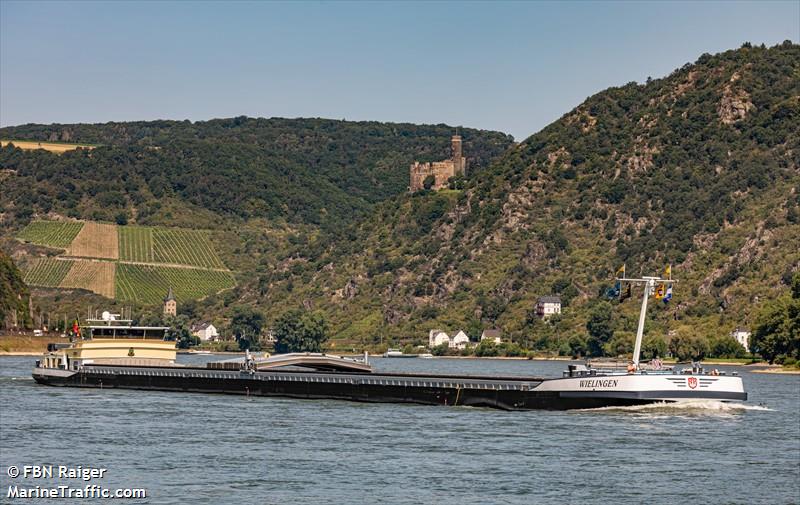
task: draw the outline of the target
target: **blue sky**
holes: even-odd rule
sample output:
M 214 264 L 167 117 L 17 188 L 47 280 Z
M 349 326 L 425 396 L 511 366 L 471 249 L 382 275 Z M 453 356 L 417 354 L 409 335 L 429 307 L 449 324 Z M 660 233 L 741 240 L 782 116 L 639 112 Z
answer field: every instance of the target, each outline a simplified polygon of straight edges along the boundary
M 234 2 L 21 2 L 2 0 L 0 4 L 0 125 L 164 119 L 198 120 L 236 116 L 324 117 L 337 119 L 449 124 L 505 131 L 521 140 L 555 120 L 589 96 L 607 87 L 664 75 L 707 52 L 712 53 L 740 46 L 744 41 L 773 45 L 788 39 L 800 41 L 800 1 L 766 2 L 482 2 L 374 3 L 315 2 L 303 3 Z

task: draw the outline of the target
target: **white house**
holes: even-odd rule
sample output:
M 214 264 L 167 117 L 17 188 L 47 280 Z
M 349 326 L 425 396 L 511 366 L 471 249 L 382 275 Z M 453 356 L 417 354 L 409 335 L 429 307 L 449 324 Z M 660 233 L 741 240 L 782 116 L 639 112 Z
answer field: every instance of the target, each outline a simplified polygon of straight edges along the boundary
M 443 344 L 447 344 L 449 348 L 452 347 L 451 339 L 446 333 L 440 330 L 436 329 L 429 332 L 429 348 L 436 347 Z
M 545 319 L 555 314 L 561 314 L 561 301 L 560 296 L 543 296 L 538 299 L 537 306 L 537 313 L 538 317 Z
M 468 346 L 470 341 L 469 338 L 463 331 L 459 331 L 453 338 L 450 344 L 450 347 L 455 348 L 460 350 L 464 349 Z
M 750 352 L 749 345 L 749 339 L 752 333 L 746 329 L 737 328 L 729 334 L 734 338 L 735 338 L 737 342 L 743 346 L 747 352 Z
M 494 342 L 496 344 L 500 344 L 502 341 L 502 331 L 496 327 L 491 329 L 485 329 L 482 333 L 481 337 L 481 341 L 486 341 L 486 340 Z
M 214 340 L 219 337 L 216 327 L 212 324 L 208 322 L 204 322 L 199 324 L 192 326 L 192 334 L 198 337 L 202 341 L 210 341 Z

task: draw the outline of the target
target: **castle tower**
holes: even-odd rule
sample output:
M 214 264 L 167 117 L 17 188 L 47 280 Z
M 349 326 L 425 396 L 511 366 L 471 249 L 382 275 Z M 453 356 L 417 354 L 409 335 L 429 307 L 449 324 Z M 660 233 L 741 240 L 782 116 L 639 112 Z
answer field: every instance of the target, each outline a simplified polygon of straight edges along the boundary
M 462 139 L 460 135 L 454 135 L 451 140 L 452 150 L 453 156 L 452 160 L 453 160 L 454 175 L 466 175 L 466 160 L 463 156 L 462 143 Z
M 174 295 L 171 286 L 170 287 L 167 295 L 164 299 L 163 312 L 165 315 L 169 315 L 176 316 L 177 303 Z
M 451 140 L 452 150 L 453 156 L 453 160 L 456 164 L 457 169 L 462 158 L 462 140 L 460 135 L 454 135 Z

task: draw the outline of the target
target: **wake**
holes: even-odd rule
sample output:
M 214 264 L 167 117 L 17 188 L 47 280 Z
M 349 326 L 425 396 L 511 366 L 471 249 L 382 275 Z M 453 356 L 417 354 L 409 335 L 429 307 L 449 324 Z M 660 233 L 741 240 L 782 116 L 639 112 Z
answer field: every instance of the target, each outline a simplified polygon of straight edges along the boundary
M 750 411 L 773 411 L 773 409 L 760 405 L 755 405 L 740 403 L 731 403 L 714 400 L 701 400 L 691 401 L 671 402 L 660 402 L 642 405 L 624 406 L 616 406 L 602 407 L 590 409 L 581 409 L 581 411 L 588 412 L 617 411 L 623 412 L 660 413 L 671 413 L 680 414 L 695 413 L 699 414 L 708 413 L 732 413 Z

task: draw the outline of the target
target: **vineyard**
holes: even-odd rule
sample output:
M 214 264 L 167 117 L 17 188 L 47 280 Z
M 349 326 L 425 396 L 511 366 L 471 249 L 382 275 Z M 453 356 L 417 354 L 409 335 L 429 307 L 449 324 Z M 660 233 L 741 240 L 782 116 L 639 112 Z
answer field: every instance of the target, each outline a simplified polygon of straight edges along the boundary
M 74 261 L 72 266 L 67 274 L 60 283 L 59 287 L 70 288 L 79 288 L 86 289 L 107 297 L 113 299 L 115 294 L 115 277 L 116 263 L 105 261 Z
M 58 287 L 71 268 L 73 263 L 72 261 L 67 261 L 50 258 L 40 258 L 35 260 L 26 272 L 24 280 L 26 284 L 33 286 L 52 287 Z
M 124 261 L 147 262 L 154 262 L 153 247 L 153 237 L 152 228 L 135 226 L 118 226 L 119 240 L 119 250 L 120 260 Z
M 206 231 L 136 226 L 119 226 L 94 222 L 73 222 L 35 221 L 22 230 L 17 238 L 32 243 L 63 248 L 69 261 L 44 257 L 31 260 L 27 266 L 25 280 L 29 285 L 45 287 L 83 288 L 110 298 L 147 304 L 159 304 L 171 286 L 178 300 L 186 301 L 204 297 L 235 286 L 233 274 L 229 272 L 212 246 L 212 232 Z
M 133 301 L 145 304 L 159 304 L 171 286 L 178 300 L 187 300 L 201 298 L 235 286 L 234 278 L 230 272 L 212 271 L 199 269 L 144 265 L 137 265 L 121 263 L 117 267 L 116 284 L 116 299 L 123 301 Z
M 29 224 L 19 233 L 18 238 L 26 242 L 29 242 L 34 244 L 64 249 L 68 247 L 79 233 L 83 227 L 83 222 L 42 221 L 34 221 Z
M 110 224 L 105 224 L 87 221 L 67 249 L 66 254 L 70 256 L 93 258 L 100 258 L 115 259 L 119 258 L 119 246 L 117 229 L 116 225 Z
M 174 229 L 155 228 L 152 230 L 154 262 L 179 264 L 224 269 L 225 267 L 210 244 L 211 237 L 209 232 L 205 231 Z

